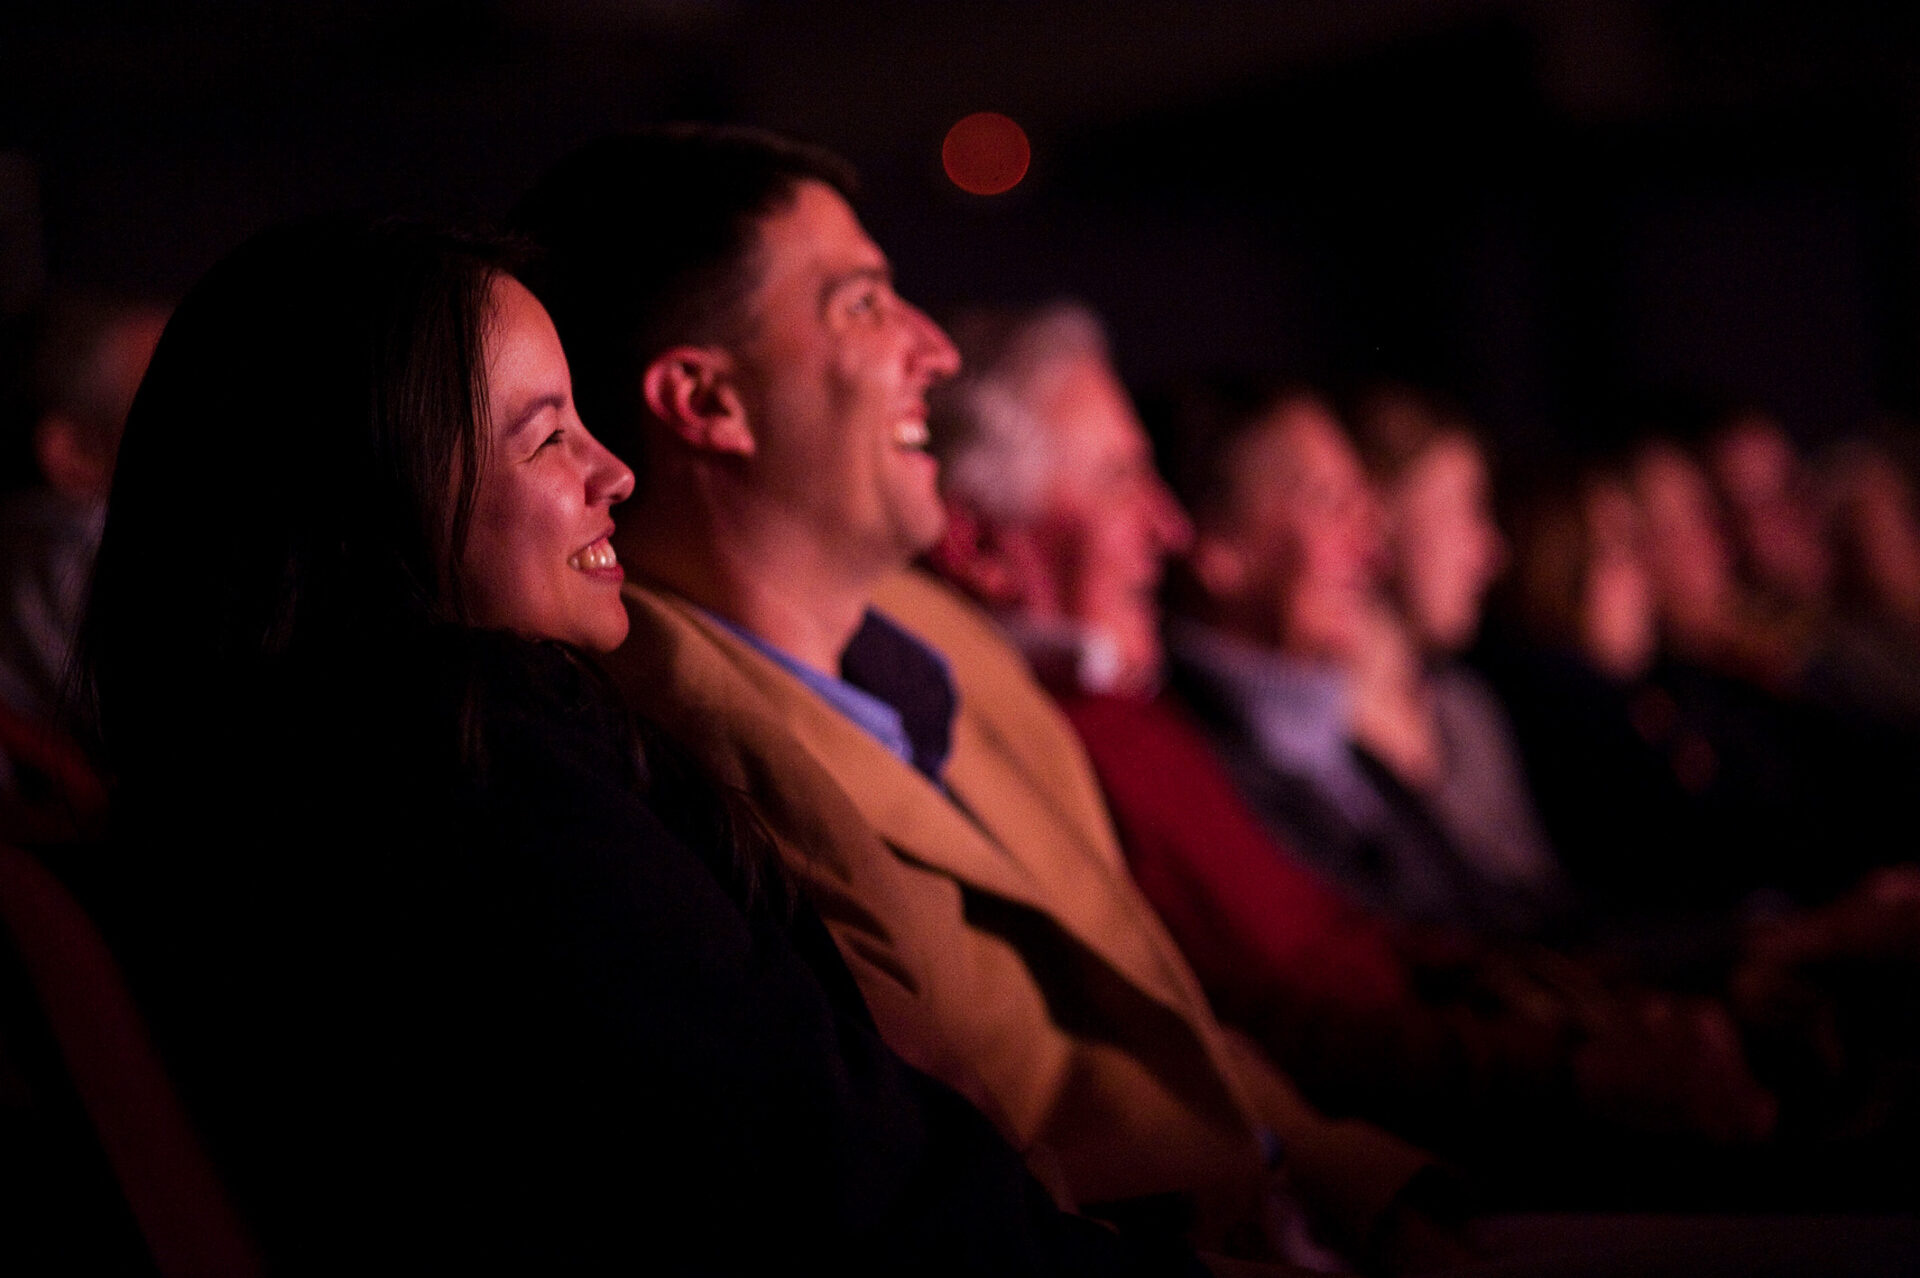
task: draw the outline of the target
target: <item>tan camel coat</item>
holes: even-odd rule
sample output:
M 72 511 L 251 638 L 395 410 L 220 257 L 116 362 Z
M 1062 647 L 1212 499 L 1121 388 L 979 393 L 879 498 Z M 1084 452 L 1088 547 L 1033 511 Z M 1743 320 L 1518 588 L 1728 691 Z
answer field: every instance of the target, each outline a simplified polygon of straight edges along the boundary
M 743 791 L 830 927 L 889 1042 L 906 1058 L 972 1096 L 1044 1172 L 1054 1161 L 1081 1203 L 1181 1192 L 1197 1207 L 1196 1242 L 1212 1246 L 1255 1214 L 1267 1173 L 1255 1129 L 1264 1124 L 1280 1136 L 1294 1188 L 1349 1242 L 1370 1237 L 1392 1197 L 1428 1159 L 1375 1128 L 1319 1116 L 1279 1073 L 1216 1022 L 1186 962 L 1129 877 L 1090 767 L 1071 729 L 988 618 L 932 579 L 908 572 L 884 585 L 874 606 L 947 656 L 961 697 L 943 791 L 783 670 L 683 600 L 629 584 L 630 639 L 607 665 L 632 706 L 672 734 L 718 779 Z

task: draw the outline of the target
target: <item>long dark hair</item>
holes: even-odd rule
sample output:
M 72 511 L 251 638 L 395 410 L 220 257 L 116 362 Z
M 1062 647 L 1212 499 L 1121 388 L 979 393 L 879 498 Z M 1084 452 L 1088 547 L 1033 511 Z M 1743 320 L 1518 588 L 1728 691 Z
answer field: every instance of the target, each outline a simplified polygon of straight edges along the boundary
M 310 644 L 378 642 L 380 633 L 414 625 L 467 620 L 457 573 L 486 452 L 485 345 L 493 285 L 515 259 L 503 244 L 410 223 L 331 219 L 270 229 L 221 262 L 190 292 L 169 322 L 128 420 L 77 654 L 76 697 L 109 773 L 167 754 L 169 739 L 227 689 L 240 696 L 250 680 Z
M 656 814 L 710 862 L 744 905 L 762 897 L 788 910 L 792 891 L 754 815 L 655 730 L 631 723 L 592 662 L 551 641 L 539 661 L 503 652 L 527 640 L 473 634 L 458 574 L 487 450 L 486 340 L 494 286 L 525 260 L 516 244 L 410 223 L 330 219 L 266 231 L 216 267 L 187 296 L 168 325 L 129 418 L 77 654 L 77 703 L 99 761 L 124 802 L 190 802 L 218 768 L 278 756 L 263 744 L 317 726 L 335 736 L 301 743 L 310 754 L 365 749 L 355 733 L 423 729 L 430 757 L 403 761 L 421 770 L 448 763 L 484 785 L 487 710 L 476 699 L 503 658 L 522 677 L 559 676 L 578 714 L 594 718 L 629 751 Z

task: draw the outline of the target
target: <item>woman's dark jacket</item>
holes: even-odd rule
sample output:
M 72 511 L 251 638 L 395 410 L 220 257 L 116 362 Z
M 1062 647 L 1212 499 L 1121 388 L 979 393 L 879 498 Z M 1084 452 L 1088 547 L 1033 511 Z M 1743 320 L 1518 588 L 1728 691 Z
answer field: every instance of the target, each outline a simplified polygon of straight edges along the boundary
M 170 1068 L 271 1267 L 295 1271 L 404 1267 L 628 1268 L 654 1272 L 769 1272 L 828 1264 L 840 1272 L 1183 1272 L 1188 1259 L 1145 1260 L 1115 1234 L 1057 1211 L 990 1125 L 955 1094 L 905 1065 L 882 1044 L 823 926 L 774 879 L 753 885 L 751 840 L 703 781 L 647 756 L 588 666 L 558 646 L 454 631 L 347 657 L 298 660 L 181 731 L 179 753 L 125 779 L 116 840 L 89 889 Z

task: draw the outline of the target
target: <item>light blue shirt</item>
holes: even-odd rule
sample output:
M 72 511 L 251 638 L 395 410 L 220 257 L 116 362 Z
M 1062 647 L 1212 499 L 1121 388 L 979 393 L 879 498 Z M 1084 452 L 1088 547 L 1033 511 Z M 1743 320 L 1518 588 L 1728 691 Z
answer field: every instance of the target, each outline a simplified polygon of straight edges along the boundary
M 707 614 L 717 623 L 788 672 L 889 751 L 937 782 L 951 749 L 951 730 L 959 701 L 945 657 L 877 611 L 869 610 L 842 658 L 843 677 L 813 667 L 726 618 Z
M 1352 750 L 1352 695 L 1347 675 L 1336 666 L 1291 658 L 1184 619 L 1170 626 L 1170 640 L 1187 663 L 1211 676 L 1246 726 L 1260 755 L 1275 769 L 1309 779 L 1357 827 L 1371 830 L 1392 819 L 1372 780 L 1364 772 Z

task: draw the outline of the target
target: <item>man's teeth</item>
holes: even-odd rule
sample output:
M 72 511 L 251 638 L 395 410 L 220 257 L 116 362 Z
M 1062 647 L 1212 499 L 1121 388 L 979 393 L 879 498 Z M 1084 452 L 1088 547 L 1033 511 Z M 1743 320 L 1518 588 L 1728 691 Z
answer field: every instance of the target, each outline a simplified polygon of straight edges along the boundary
M 924 449 L 930 441 L 930 433 L 925 421 L 908 419 L 901 422 L 895 427 L 894 435 L 896 444 L 904 448 Z
M 604 540 L 599 540 L 569 558 L 569 566 L 577 570 L 599 570 L 617 566 L 617 555 L 610 543 Z

